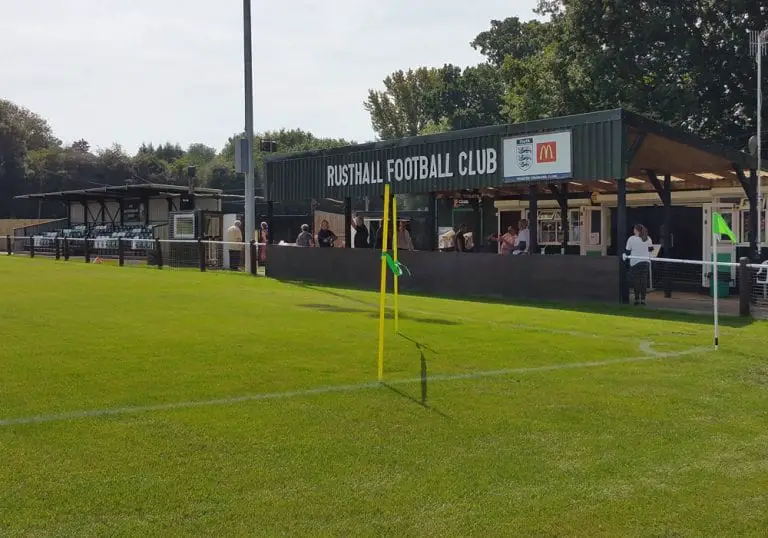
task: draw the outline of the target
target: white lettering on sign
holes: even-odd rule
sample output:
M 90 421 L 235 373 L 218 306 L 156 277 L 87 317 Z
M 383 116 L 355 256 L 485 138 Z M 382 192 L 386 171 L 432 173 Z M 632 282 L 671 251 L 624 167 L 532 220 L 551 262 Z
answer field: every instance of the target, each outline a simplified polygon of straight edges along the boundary
M 386 160 L 383 165 L 381 161 L 353 163 L 327 166 L 327 187 L 337 187 L 376 184 L 385 182 L 420 181 L 452 178 L 457 175 L 461 177 L 496 174 L 498 170 L 498 157 L 496 148 L 485 148 L 460 152 L 457 156 L 447 153 L 415 156 Z M 381 174 L 383 167 L 386 175 Z

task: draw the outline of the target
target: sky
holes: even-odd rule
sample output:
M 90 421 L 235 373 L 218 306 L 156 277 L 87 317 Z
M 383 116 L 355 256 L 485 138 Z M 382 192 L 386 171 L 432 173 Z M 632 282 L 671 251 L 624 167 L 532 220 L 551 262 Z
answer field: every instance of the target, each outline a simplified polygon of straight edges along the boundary
M 66 143 L 85 137 L 93 148 L 105 148 L 116 142 L 132 153 L 144 142 L 205 143 L 220 150 L 230 135 L 244 130 L 242 0 L 3 0 L 0 35 L 0 96 L 32 110 L 49 120 L 56 135 Z M 463 66 L 480 63 L 483 57 L 468 44 L 495 19 L 517 16 L 525 20 L 532 19 L 535 0 L 253 0 L 254 127 L 256 132 L 284 128 L 301 128 L 318 136 L 342 138 L 363 142 L 375 139 L 369 116 L 362 106 L 369 89 L 383 89 L 382 79 L 395 70 L 450 63 Z

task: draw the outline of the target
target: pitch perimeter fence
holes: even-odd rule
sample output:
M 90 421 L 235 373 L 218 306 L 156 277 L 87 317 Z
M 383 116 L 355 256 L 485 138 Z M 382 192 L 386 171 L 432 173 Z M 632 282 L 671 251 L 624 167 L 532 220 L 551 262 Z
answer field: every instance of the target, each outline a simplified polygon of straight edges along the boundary
M 185 269 L 201 271 L 245 271 L 246 249 L 250 249 L 252 258 L 255 262 L 250 273 L 264 276 L 265 245 L 253 241 L 249 244 L 207 240 L 177 240 L 155 239 L 52 237 L 37 236 L 0 236 L 0 252 L 10 256 L 43 257 L 57 260 L 90 263 L 112 263 L 120 266 L 143 265 L 164 269 Z
M 738 263 L 721 261 L 717 263 L 717 276 L 715 280 L 715 261 L 660 258 L 646 258 L 625 256 L 626 261 L 650 262 L 647 278 L 648 290 L 648 305 L 652 307 L 668 307 L 672 309 L 696 311 L 703 313 L 713 313 L 714 303 L 714 295 L 718 293 L 719 305 L 719 313 L 727 315 L 752 316 L 757 319 L 768 319 L 768 261 L 758 264 L 752 263 L 748 258 L 742 258 Z M 636 282 L 634 272 L 630 269 L 628 276 L 631 296 Z

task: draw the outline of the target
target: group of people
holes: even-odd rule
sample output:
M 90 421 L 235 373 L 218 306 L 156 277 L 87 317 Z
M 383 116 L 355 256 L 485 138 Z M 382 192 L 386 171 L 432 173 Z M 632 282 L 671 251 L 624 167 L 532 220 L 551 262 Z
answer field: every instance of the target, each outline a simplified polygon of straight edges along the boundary
M 309 225 L 305 224 L 301 225 L 301 230 L 295 242 L 297 246 L 302 247 L 315 247 L 315 246 L 327 248 L 333 247 L 338 238 L 335 233 L 331 230 L 327 220 L 323 220 L 321 223 L 321 227 L 316 236 L 313 236 L 310 231 Z
M 528 221 L 524 219 L 519 221 L 519 227 L 509 226 L 506 233 L 499 237 L 495 234 L 489 239 L 490 251 L 503 255 L 521 255 L 530 253 L 530 231 L 528 227 Z
M 322 219 L 320 229 L 316 236 L 312 235 L 307 224 L 301 225 L 301 231 L 296 240 L 296 245 L 300 247 L 318 247 L 325 248 L 334 247 L 338 237 L 330 228 L 329 222 Z M 355 231 L 353 243 L 353 248 L 382 248 L 383 238 L 383 230 L 380 226 L 375 238 L 371 238 L 371 235 L 362 217 L 357 216 L 353 220 L 353 227 Z M 414 250 L 414 248 L 407 221 L 399 221 L 397 236 L 399 250 Z M 390 228 L 388 240 L 388 247 L 392 246 L 393 235 Z

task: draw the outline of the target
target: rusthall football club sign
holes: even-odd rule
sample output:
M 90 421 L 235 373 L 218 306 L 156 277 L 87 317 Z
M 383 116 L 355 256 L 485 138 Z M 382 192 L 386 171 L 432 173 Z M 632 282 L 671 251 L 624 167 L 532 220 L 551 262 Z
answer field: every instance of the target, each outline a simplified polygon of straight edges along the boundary
M 504 170 L 504 181 L 508 183 L 525 180 L 546 180 L 567 179 L 572 177 L 571 140 L 571 132 L 548 133 L 542 135 L 508 138 L 503 141 Z

